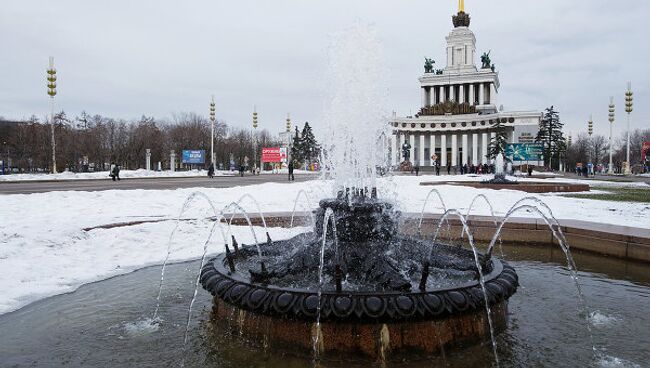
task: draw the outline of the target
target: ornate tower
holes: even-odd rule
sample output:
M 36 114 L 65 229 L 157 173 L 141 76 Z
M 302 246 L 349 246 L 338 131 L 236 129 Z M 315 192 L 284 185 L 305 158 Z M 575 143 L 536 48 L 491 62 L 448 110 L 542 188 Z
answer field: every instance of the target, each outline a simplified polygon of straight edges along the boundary
M 452 21 L 454 28 L 450 34 L 446 37 L 447 43 L 447 65 L 445 71 L 453 73 L 463 73 L 476 72 L 476 68 L 474 62 L 476 50 L 476 39 L 473 33 L 469 28 L 471 18 L 469 14 L 464 12 L 464 0 L 459 0 L 459 10 L 457 15 L 452 16 Z

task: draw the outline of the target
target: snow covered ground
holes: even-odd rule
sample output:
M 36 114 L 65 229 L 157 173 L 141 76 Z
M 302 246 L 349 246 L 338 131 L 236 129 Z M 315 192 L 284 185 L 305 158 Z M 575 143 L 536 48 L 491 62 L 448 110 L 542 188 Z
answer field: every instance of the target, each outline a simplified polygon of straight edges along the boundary
M 54 174 L 40 173 L 42 174 L 22 174 L 0 175 L 0 182 L 5 181 L 42 181 L 46 180 L 50 181 L 61 180 L 97 180 L 101 179 L 106 180 L 110 179 L 108 171 L 93 172 L 85 173 L 75 173 L 67 171 L 62 173 Z M 178 171 L 173 172 L 169 171 L 156 171 L 152 170 L 148 171 L 144 169 L 136 170 L 120 170 L 120 178 L 156 178 L 179 177 L 200 177 L 207 176 L 207 170 L 200 170 Z M 236 174 L 235 172 L 225 171 L 216 171 L 214 176 L 232 176 Z
M 206 188 L 167 190 L 114 190 L 94 192 L 69 191 L 0 196 L 0 315 L 44 297 L 73 290 L 83 284 L 134 270 L 148 265 L 161 264 L 167 252 L 168 240 L 184 203 L 191 194 L 197 192 L 204 194 L 218 210 L 248 193 L 258 200 L 261 212 L 292 211 L 297 197 L 297 211 L 303 211 L 317 207 L 319 199 L 334 194 L 331 182 L 315 180 L 301 183 L 268 183 L 250 186 L 218 189 Z M 464 214 L 476 194 L 484 194 L 490 199 L 497 215 L 503 215 L 517 199 L 532 195 L 518 191 L 479 189 L 445 185 L 432 187 L 418 185 L 422 181 L 463 180 L 481 180 L 485 178 L 468 176 L 419 176 L 395 176 L 379 180 L 379 196 L 396 202 L 399 210 L 420 213 L 427 194 L 434 188 L 442 194 L 448 208 L 459 208 Z M 548 204 L 559 219 L 576 219 L 604 223 L 650 228 L 650 206 L 646 204 L 599 201 L 545 194 L 536 196 Z M 208 201 L 201 195 L 197 195 L 189 202 L 183 218 L 196 220 L 180 222 L 179 229 L 172 239 L 172 261 L 200 258 L 212 223 L 201 219 L 214 214 Z M 165 220 L 161 222 L 87 231 L 82 229 L 109 224 L 142 220 Z M 306 229 L 270 229 L 272 239 L 284 239 Z M 248 227 L 234 227 L 233 231 L 240 242 L 251 243 L 253 239 Z M 223 250 L 223 241 L 218 230 L 209 244 L 209 254 Z M 428 213 L 443 213 L 443 208 L 433 195 L 425 208 Z M 620 183 L 589 181 L 592 186 L 648 186 L 644 183 Z M 476 201 L 472 214 L 489 215 L 489 208 L 483 201 Z M 242 208 L 251 213 L 257 212 L 257 205 L 247 196 L 241 202 Z M 255 228 L 259 238 L 264 239 L 263 229 Z M 554 178 L 543 181 L 568 181 Z M 519 213 L 520 218 L 533 214 Z

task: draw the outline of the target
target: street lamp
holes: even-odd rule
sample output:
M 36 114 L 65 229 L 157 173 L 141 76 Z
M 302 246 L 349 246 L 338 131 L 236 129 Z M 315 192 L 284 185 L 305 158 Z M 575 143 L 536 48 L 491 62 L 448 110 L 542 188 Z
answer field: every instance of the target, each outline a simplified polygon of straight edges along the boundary
M 628 89 L 625 94 L 625 99 L 626 103 L 625 106 L 625 110 L 627 113 L 627 140 L 626 157 L 625 174 L 630 175 L 630 133 L 630 115 L 633 110 L 633 93 L 631 89 L 631 82 L 628 82 Z
M 609 146 L 609 164 L 608 171 L 609 175 L 614 173 L 613 166 L 613 151 L 612 136 L 613 124 L 615 120 L 615 111 L 614 98 L 610 96 L 609 112 L 608 119 L 610 123 Z
M 216 114 L 215 111 L 216 111 L 214 99 L 214 95 L 213 94 L 212 99 L 210 105 L 210 110 L 211 132 L 211 163 L 214 168 L 216 166 L 215 162 L 214 145 L 214 127 L 216 118 Z
M 288 137 L 287 158 L 287 165 L 291 162 L 292 158 L 291 156 L 292 146 L 292 138 L 291 129 L 292 125 L 290 115 L 290 113 L 287 113 L 286 126 L 286 130 Z
M 256 111 L 256 107 L 254 105 L 253 119 L 252 124 L 253 128 L 251 132 L 252 133 L 251 135 L 253 147 L 253 174 L 255 174 L 257 169 L 257 141 L 256 130 L 258 126 L 258 115 Z
M 56 150 L 55 133 L 54 98 L 57 93 L 56 89 L 57 85 L 56 82 L 57 78 L 56 74 L 57 72 L 54 66 L 54 58 L 50 56 L 49 61 L 49 68 L 46 70 L 47 74 L 47 84 L 48 90 L 47 92 L 50 97 L 51 103 L 51 130 L 52 152 L 52 173 L 55 174 L 57 173 L 56 162 Z
M 590 162 L 587 162 L 587 173 L 591 176 L 594 165 L 592 161 L 591 163 L 592 156 L 591 158 L 591 151 L 593 148 L 593 142 L 591 141 L 591 137 L 594 133 L 594 123 L 593 119 L 591 115 L 589 115 L 589 120 L 587 123 L 587 134 L 589 134 L 589 147 L 587 150 L 587 160 Z M 591 164 L 591 167 L 588 165 Z

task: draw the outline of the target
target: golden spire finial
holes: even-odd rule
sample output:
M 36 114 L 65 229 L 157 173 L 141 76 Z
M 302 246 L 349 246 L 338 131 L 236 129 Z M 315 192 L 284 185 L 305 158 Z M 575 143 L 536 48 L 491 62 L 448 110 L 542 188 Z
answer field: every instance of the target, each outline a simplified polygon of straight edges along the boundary
M 464 0 L 459 0 L 459 12 L 464 12 Z

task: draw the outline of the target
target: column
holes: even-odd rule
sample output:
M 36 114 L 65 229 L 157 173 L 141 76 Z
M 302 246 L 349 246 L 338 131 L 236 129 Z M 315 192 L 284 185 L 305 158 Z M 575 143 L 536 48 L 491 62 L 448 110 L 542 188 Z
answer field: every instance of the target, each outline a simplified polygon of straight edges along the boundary
M 493 132 L 491 133 L 490 134 L 490 141 L 493 141 L 495 139 L 496 135 L 497 134 Z
M 450 85 L 449 88 L 449 93 L 448 100 L 454 100 L 455 94 L 455 90 L 454 85 Z
M 462 84 L 460 85 L 459 86 L 459 103 L 463 103 L 465 102 L 464 91 L 464 85 Z
M 484 100 L 484 85 L 485 84 L 481 83 L 479 85 L 479 105 L 483 105 L 485 101 Z
M 488 134 L 486 133 L 482 133 L 482 139 L 481 154 L 482 152 L 481 163 L 486 165 L 487 161 L 487 157 L 489 141 L 488 140 Z
M 443 85 L 439 87 L 440 89 L 440 103 L 444 103 L 447 99 L 446 89 L 444 85 Z
M 419 162 L 419 166 L 421 167 L 425 166 L 425 137 L 424 133 L 421 133 L 420 136 L 420 147 Z
M 496 106 L 497 106 L 497 96 L 496 87 L 494 83 L 490 83 L 490 103 Z
M 430 134 L 430 154 L 432 157 L 435 153 L 435 136 L 432 132 L 432 134 Z M 431 166 L 434 166 L 435 163 L 432 159 L 431 162 Z M 439 156 L 438 161 L 440 158 Z
M 457 156 L 458 150 L 457 139 L 457 135 L 452 133 L 451 138 L 451 151 L 452 149 L 451 156 L 451 166 L 457 166 L 458 162 Z
M 175 172 L 175 161 L 176 155 L 173 149 L 172 151 L 171 149 L 170 154 L 170 170 L 171 172 Z
M 461 159 L 462 165 L 464 165 L 468 164 L 468 149 L 469 151 L 468 142 L 468 135 L 466 134 L 462 134 L 462 146 Z
M 411 144 L 410 161 L 413 163 L 415 163 L 415 136 L 414 134 L 410 134 L 410 146 Z
M 468 85 L 469 91 L 469 101 L 468 101 L 470 105 L 475 105 L 475 88 L 474 84 L 470 84 Z
M 442 167 L 447 166 L 447 137 L 446 133 L 441 135 L 441 139 L 440 148 L 441 146 L 440 163 Z
M 399 136 L 400 136 L 399 140 L 398 155 L 398 163 L 401 163 L 403 158 L 402 155 L 401 148 L 404 144 L 406 140 L 405 134 L 402 132 L 403 133 L 398 132 Z
M 391 155 L 391 159 L 390 163 L 392 166 L 396 166 L 398 162 L 399 158 L 399 152 L 398 139 L 396 135 L 392 134 L 390 136 Z
M 420 106 L 425 107 L 427 103 L 427 97 L 426 90 L 423 86 L 422 89 L 422 105 Z
M 477 165 L 479 164 L 478 153 L 478 134 L 473 132 L 472 137 L 472 164 Z

